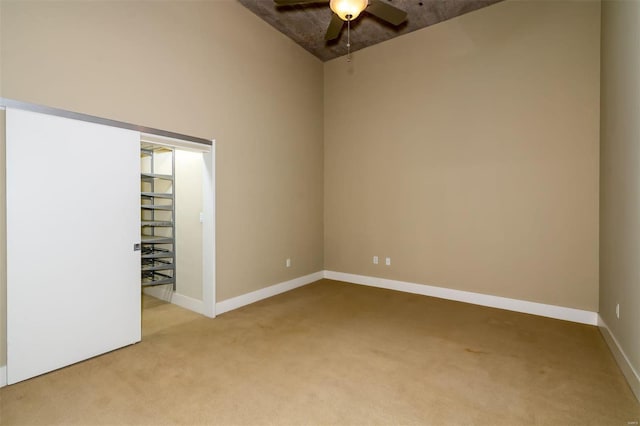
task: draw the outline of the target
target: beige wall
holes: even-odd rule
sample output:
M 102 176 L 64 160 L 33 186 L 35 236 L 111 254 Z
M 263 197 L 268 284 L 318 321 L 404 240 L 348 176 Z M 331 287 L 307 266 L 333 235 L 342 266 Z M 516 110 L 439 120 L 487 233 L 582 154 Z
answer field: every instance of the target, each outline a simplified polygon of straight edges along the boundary
M 601 162 L 600 282 L 600 315 L 622 348 L 636 372 L 640 372 L 640 167 L 640 49 L 638 45 L 640 38 L 640 1 L 603 1 L 602 6 Z M 616 318 L 615 305 L 620 304 L 620 319 Z
M 598 255 L 599 1 L 507 2 L 498 4 L 355 53 L 351 64 L 341 57 L 325 64 L 325 269 L 414 282 L 593 311 L 598 311 Z M 373 255 L 392 258 L 391 266 L 371 264 Z
M 324 97 L 322 64 L 234 1 L 196 2 L 23 2 L 2 0 L 0 20 L 2 96 L 199 136 L 217 138 L 217 297 L 219 301 L 318 270 L 325 269 L 391 278 L 590 310 L 598 310 L 598 210 L 599 2 L 505 2 L 355 53 L 352 64 L 340 58 L 324 65 Z M 372 255 L 392 257 L 392 266 L 371 265 Z M 3 362 L 5 340 L 0 335 L 0 366 Z M 293 268 L 284 268 L 284 258 L 292 257 Z M 323 210 L 326 229 L 323 254 Z
M 322 63 L 234 1 L 196 2 L 26 2 L 3 0 L 1 4 L 1 78 L 2 96 L 217 140 L 216 190 L 217 220 L 217 297 L 218 301 L 321 270 L 323 266 L 323 194 Z M 293 259 L 292 268 L 284 268 L 287 256 Z

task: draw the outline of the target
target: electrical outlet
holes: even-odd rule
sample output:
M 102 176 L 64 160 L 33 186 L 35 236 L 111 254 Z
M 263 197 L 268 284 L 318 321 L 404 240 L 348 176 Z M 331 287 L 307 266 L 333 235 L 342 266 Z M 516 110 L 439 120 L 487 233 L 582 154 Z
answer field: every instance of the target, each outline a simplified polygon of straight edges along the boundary
M 379 264 L 379 260 L 378 256 L 373 256 L 373 264 L 377 264 L 375 265 Z
M 386 257 L 385 262 L 386 266 L 390 266 L 391 264 L 391 259 L 390 257 Z
M 291 267 L 291 260 L 292 259 L 288 258 L 286 260 L 286 266 L 287 268 Z
M 618 303 L 616 306 L 616 315 L 617 319 L 620 319 L 620 306 Z

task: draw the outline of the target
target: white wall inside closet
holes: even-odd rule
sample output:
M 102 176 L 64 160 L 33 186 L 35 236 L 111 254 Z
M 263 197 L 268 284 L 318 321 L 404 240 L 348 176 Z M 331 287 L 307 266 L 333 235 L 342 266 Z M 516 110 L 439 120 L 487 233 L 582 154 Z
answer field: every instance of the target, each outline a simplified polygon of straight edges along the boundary
M 177 283 L 176 291 L 185 296 L 198 300 L 202 300 L 202 264 L 203 224 L 200 219 L 203 211 L 203 154 L 178 149 L 175 153 L 176 219 L 176 260 L 179 273 Z

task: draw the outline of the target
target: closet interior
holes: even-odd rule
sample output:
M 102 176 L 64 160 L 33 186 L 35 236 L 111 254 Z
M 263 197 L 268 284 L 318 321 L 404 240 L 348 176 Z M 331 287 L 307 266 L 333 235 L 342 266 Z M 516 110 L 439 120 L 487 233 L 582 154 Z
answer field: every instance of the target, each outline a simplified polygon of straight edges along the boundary
M 169 286 L 175 291 L 176 287 L 176 249 L 175 226 L 176 217 L 175 206 L 175 150 L 164 146 L 143 143 L 140 150 L 141 166 L 141 282 L 142 288 L 162 285 Z

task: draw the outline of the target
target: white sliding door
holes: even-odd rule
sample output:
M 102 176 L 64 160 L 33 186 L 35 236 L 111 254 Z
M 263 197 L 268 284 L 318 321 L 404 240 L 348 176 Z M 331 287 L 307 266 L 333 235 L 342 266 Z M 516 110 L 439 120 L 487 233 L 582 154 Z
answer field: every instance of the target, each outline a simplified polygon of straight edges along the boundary
M 141 335 L 140 310 L 140 251 L 134 251 L 134 244 L 140 241 L 140 191 L 139 133 L 97 124 L 7 108 L 6 119 L 7 249 L 7 382 L 11 384 L 140 341 Z

